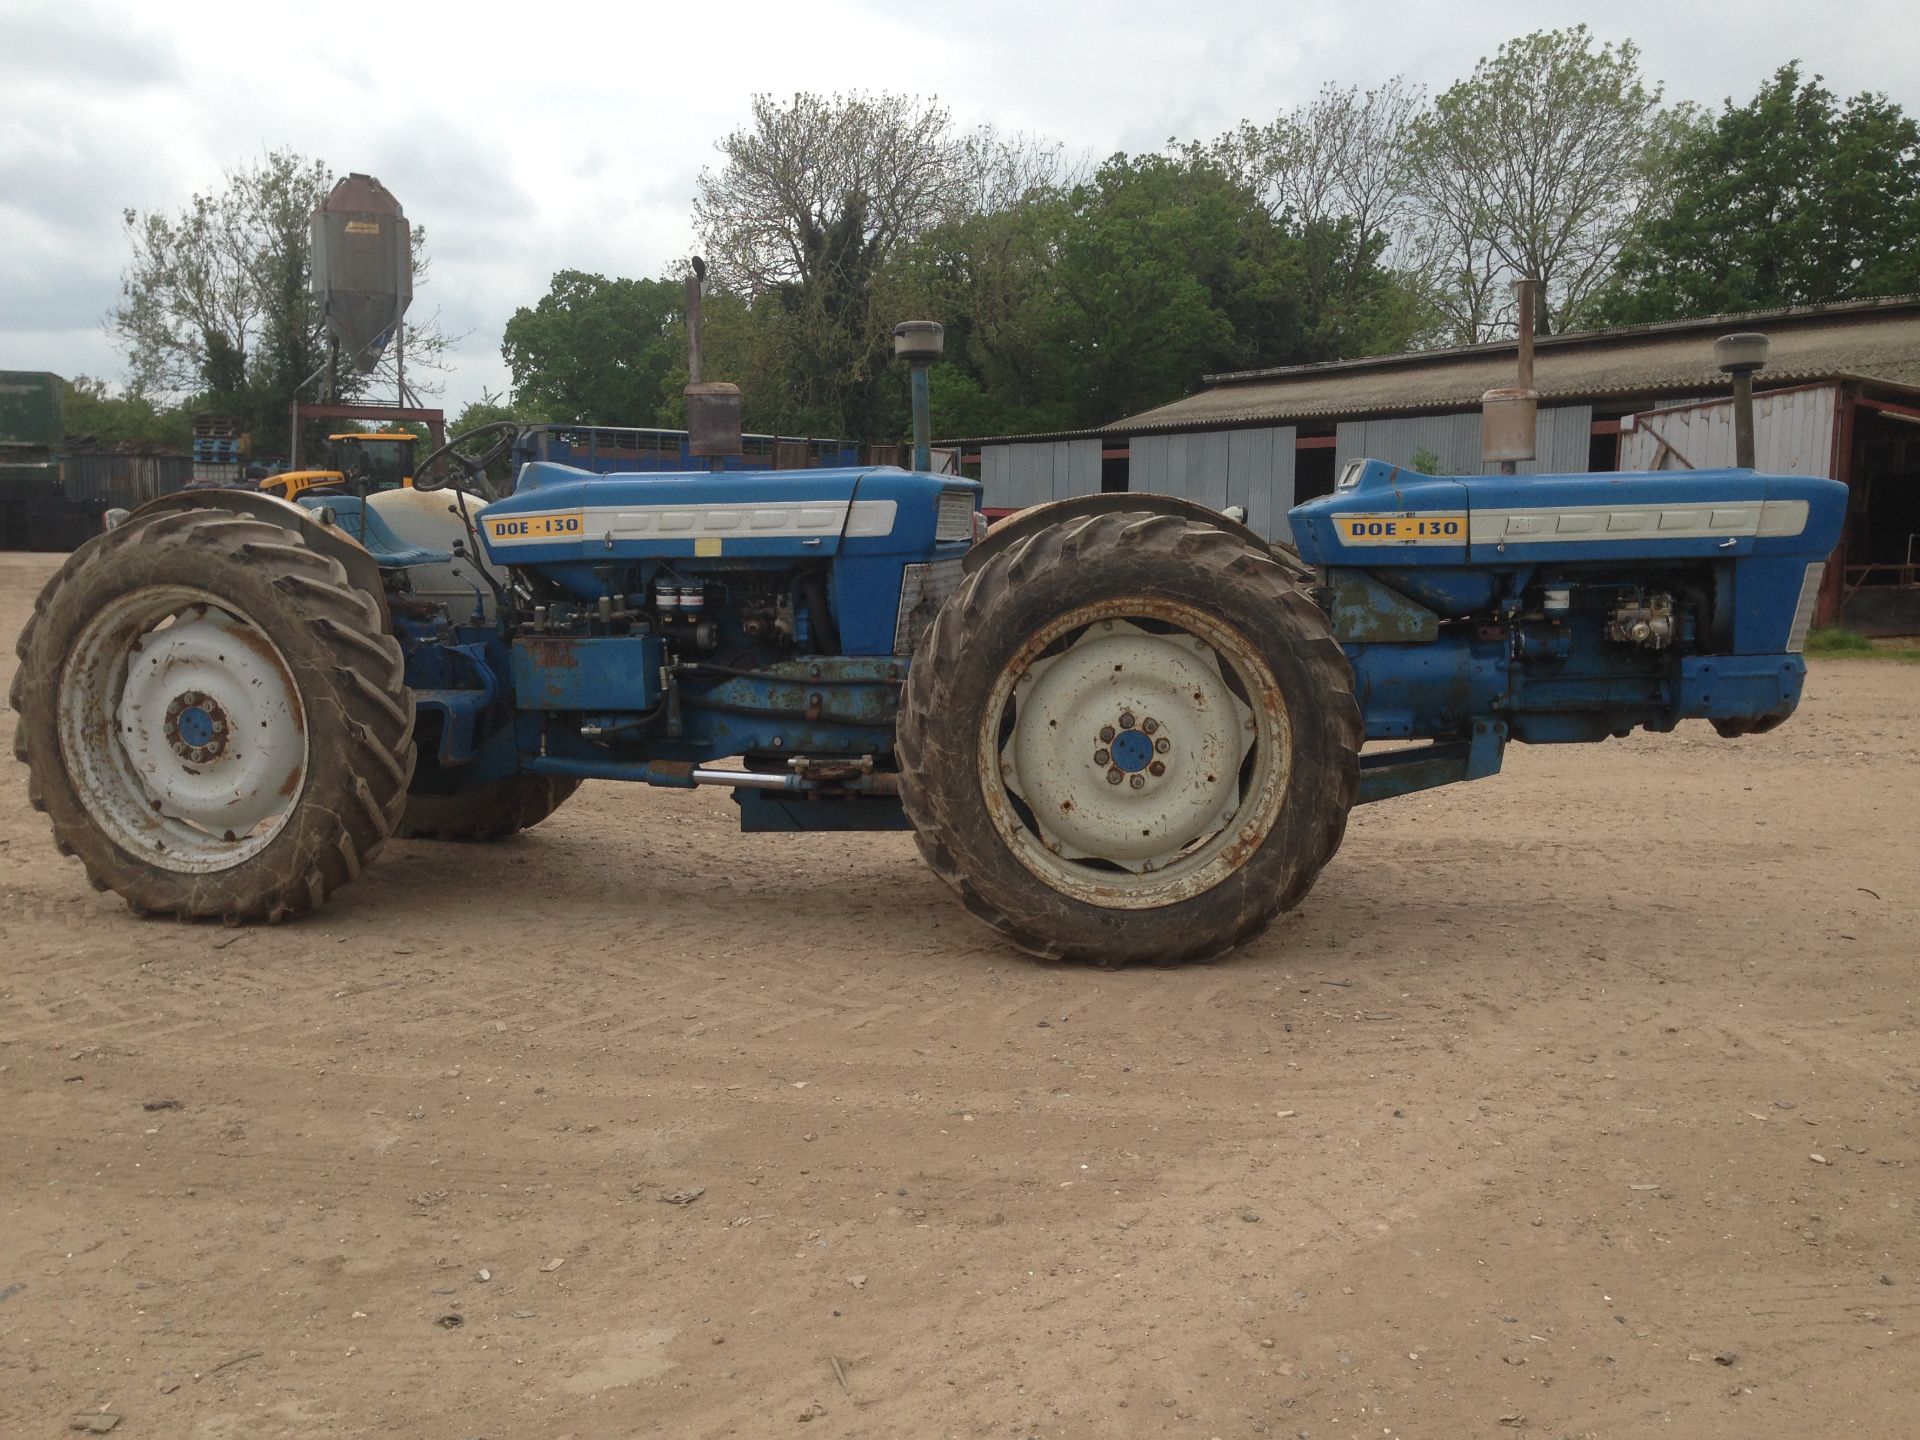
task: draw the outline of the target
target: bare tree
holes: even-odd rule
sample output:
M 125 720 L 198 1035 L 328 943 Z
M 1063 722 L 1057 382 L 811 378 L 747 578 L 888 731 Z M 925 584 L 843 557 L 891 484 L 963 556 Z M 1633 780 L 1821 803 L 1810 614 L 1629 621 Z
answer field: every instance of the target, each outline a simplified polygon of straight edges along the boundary
M 1361 242 L 1386 237 L 1389 264 L 1408 231 L 1401 212 L 1409 183 L 1406 160 L 1411 127 L 1424 102 L 1424 91 L 1395 76 L 1373 90 L 1327 84 L 1314 99 L 1259 127 L 1247 122 L 1216 144 L 1216 156 L 1259 192 L 1276 220 L 1286 215 L 1305 227 L 1349 221 Z
M 1538 32 L 1509 42 L 1445 92 L 1411 126 L 1407 176 L 1422 215 L 1416 251 L 1455 340 L 1471 344 L 1512 325 L 1507 280 L 1530 275 L 1543 281 L 1544 301 L 1537 322 L 1542 333 L 1580 323 L 1584 306 L 1609 277 L 1624 240 L 1650 194 L 1654 175 L 1680 112 L 1663 110 L 1661 87 L 1642 84 L 1638 49 L 1630 42 L 1597 45 L 1583 24 L 1568 30 Z
M 1062 194 L 1088 179 L 1093 169 L 1089 156 L 1070 154 L 1063 143 L 1025 132 L 1003 136 L 984 126 L 966 135 L 967 156 L 962 170 L 970 186 L 962 201 L 967 214 L 999 214 L 1013 210 L 1035 198 Z
M 856 93 L 830 96 L 801 92 L 785 105 L 762 93 L 752 100 L 752 123 L 719 141 L 722 169 L 701 171 L 694 207 L 695 224 L 718 279 L 754 297 L 776 287 L 813 282 L 832 259 L 833 232 L 855 216 L 854 231 L 836 238 L 870 250 L 880 259 L 965 207 L 971 195 L 975 161 L 966 137 L 955 133 L 948 112 L 935 101 L 900 95 Z
M 894 399 L 888 333 L 900 314 L 888 312 L 888 268 L 901 252 L 946 222 L 965 216 L 984 194 L 1010 192 L 1047 168 L 1042 149 L 957 131 L 936 99 L 858 92 L 831 96 L 801 93 L 785 104 L 763 94 L 752 102 L 752 122 L 718 142 L 724 165 L 700 174 L 693 216 L 717 283 L 746 297 L 762 321 L 767 354 L 794 421 L 862 439 L 880 433 Z

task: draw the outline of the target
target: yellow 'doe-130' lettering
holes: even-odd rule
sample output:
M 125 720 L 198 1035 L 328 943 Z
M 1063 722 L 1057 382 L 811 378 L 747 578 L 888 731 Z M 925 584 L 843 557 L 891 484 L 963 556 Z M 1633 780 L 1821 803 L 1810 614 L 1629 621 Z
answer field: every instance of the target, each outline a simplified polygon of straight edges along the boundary
M 482 517 L 490 541 L 495 544 L 511 544 L 563 539 L 578 539 L 584 535 L 584 512 L 553 512 L 496 517 Z
M 1342 543 L 1349 545 L 1466 545 L 1468 535 L 1467 515 L 1461 512 L 1436 512 L 1417 514 L 1342 514 L 1334 517 L 1337 534 Z

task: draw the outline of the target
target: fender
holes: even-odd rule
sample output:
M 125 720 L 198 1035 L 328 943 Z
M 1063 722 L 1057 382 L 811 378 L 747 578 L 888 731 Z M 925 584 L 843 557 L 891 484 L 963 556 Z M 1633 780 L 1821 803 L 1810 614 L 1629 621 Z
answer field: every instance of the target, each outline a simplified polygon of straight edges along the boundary
M 997 552 L 1045 528 L 1065 521 L 1119 512 L 1135 512 L 1172 515 L 1205 524 L 1236 536 L 1263 553 L 1273 548 L 1269 541 L 1247 526 L 1197 502 L 1181 497 L 1148 493 L 1112 492 L 1067 498 L 1028 508 L 995 522 L 982 540 L 969 550 L 962 565 L 969 576 Z
M 301 535 L 310 548 L 341 563 L 352 583 L 378 603 L 384 628 L 391 629 L 391 619 L 380 569 L 373 556 L 344 530 L 321 523 L 313 511 L 264 492 L 234 489 L 212 489 L 176 492 L 145 503 L 133 512 L 129 519 L 202 509 L 225 509 L 237 511 Z

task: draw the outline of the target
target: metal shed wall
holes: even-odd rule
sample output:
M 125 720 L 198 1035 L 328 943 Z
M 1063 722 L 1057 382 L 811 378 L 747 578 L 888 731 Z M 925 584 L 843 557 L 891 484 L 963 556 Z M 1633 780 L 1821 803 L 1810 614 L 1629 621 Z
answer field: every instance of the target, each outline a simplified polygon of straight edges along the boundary
M 1129 492 L 1169 494 L 1191 499 L 1218 510 L 1237 505 L 1246 509 L 1248 526 L 1271 539 L 1291 540 L 1287 517 L 1295 492 L 1296 428 L 1288 427 L 1137 436 L 1130 441 Z
M 1081 494 L 1101 492 L 1101 440 L 1087 439 L 986 446 L 981 451 L 983 507 L 993 509 L 1019 509 Z
M 69 498 L 129 508 L 184 488 L 193 473 L 193 461 L 187 456 L 123 455 L 109 452 L 71 454 L 63 457 L 64 489 Z
M 1486 469 L 1481 456 L 1481 417 L 1478 411 L 1455 414 L 1400 417 L 1342 422 L 1336 430 L 1336 475 L 1353 459 L 1368 458 L 1409 467 L 1422 449 L 1437 457 L 1436 474 L 1479 475 Z M 1521 474 L 1584 473 L 1589 467 L 1592 407 L 1588 405 L 1542 407 L 1536 419 L 1535 460 L 1521 463 L 1517 468 Z
M 1822 477 L 1832 477 L 1834 427 L 1838 403 L 1837 386 L 1814 386 L 1755 398 L 1755 464 L 1761 472 Z M 1669 409 L 1636 418 L 1636 428 L 1620 433 L 1620 469 L 1637 470 L 1728 467 L 1736 463 L 1731 400 L 1710 400 L 1682 409 Z

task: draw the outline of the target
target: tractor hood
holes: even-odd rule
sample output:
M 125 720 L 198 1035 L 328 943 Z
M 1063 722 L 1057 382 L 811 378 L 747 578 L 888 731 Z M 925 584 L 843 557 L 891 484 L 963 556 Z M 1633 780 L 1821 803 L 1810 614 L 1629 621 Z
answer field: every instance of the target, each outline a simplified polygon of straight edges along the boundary
M 903 499 L 896 484 L 863 485 L 871 476 L 925 480 L 888 469 L 844 468 L 776 472 L 599 474 L 547 462 L 531 462 L 522 468 L 514 494 L 479 512 L 481 539 L 494 562 L 519 566 L 631 559 L 823 557 L 837 554 L 846 540 L 892 536 L 901 517 Z M 888 492 L 870 498 L 863 490 Z
M 1295 506 L 1289 517 L 1297 549 L 1308 563 L 1324 566 L 1449 567 L 1649 557 L 1731 559 L 1751 554 L 1824 558 L 1836 542 L 1844 514 L 1846 489 L 1836 481 L 1734 470 L 1536 476 L 1429 477 L 1377 461 L 1358 462 L 1333 494 Z

